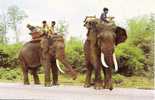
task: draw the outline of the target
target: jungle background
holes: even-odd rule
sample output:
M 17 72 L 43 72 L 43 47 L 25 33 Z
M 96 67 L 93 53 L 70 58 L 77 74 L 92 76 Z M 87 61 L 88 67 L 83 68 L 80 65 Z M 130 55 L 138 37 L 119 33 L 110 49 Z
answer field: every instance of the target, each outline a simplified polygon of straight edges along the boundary
M 121 87 L 144 88 L 154 88 L 154 45 L 155 23 L 155 15 L 153 14 L 149 14 L 151 15 L 138 16 L 127 20 L 127 24 L 125 28 L 126 28 L 128 34 L 128 38 L 126 42 L 121 44 L 117 46 L 115 50 L 119 67 L 119 71 L 117 72 L 113 72 L 113 83 L 114 81 L 116 87 Z M 24 19 L 28 17 L 28 15 L 22 10 L 16 6 L 11 6 L 7 9 L 6 13 L 1 14 L 0 17 L 0 82 L 22 82 L 22 74 L 20 69 L 20 65 L 18 59 L 18 55 L 20 48 L 24 45 L 22 44 L 24 43 L 19 41 L 19 35 L 23 33 L 18 30 L 18 27 L 22 22 Z M 83 50 L 83 46 L 84 40 L 83 40 L 79 37 L 71 37 L 69 40 L 65 41 L 66 47 L 66 52 L 68 59 L 71 64 L 76 66 L 76 68 L 79 72 L 77 80 L 73 81 L 69 76 L 61 74 L 61 72 L 59 78 L 60 84 L 64 84 L 81 85 L 84 83 L 85 71 L 84 55 Z M 57 23 L 58 24 L 56 30 L 60 32 L 65 37 L 67 37 L 67 31 L 68 25 L 66 21 L 62 21 Z M 14 38 L 13 38 L 16 42 L 12 44 L 9 43 L 9 39 L 6 34 L 10 29 L 14 32 L 15 36 Z M 41 80 L 42 84 L 43 83 L 44 77 L 43 72 L 43 68 L 41 68 L 39 72 Z

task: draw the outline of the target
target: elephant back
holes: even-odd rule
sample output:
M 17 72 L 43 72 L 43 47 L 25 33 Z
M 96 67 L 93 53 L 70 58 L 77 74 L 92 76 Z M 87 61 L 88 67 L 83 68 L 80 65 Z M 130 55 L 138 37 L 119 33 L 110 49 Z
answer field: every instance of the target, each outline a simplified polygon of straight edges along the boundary
M 19 58 L 21 62 L 25 63 L 28 67 L 33 68 L 38 66 L 42 63 L 40 61 L 41 55 L 41 51 L 40 42 L 30 43 L 32 42 L 26 42 L 28 43 L 24 44 L 20 51 Z

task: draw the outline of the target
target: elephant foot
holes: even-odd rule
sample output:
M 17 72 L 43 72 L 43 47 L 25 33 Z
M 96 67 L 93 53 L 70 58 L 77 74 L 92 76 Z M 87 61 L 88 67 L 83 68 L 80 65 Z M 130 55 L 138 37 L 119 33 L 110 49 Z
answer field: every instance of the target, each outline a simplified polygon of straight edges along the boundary
M 104 86 L 104 89 L 109 89 L 110 91 L 113 90 L 113 86 Z
M 102 82 L 96 82 L 94 86 L 94 89 L 98 90 L 103 89 L 103 85 Z
M 53 81 L 52 86 L 56 86 L 60 84 L 58 82 L 54 82 Z
M 106 89 L 113 90 L 113 86 L 111 81 L 108 81 L 104 83 L 104 89 Z
M 39 80 L 35 80 L 34 83 L 34 84 L 39 85 L 40 83 L 40 81 Z
M 40 85 L 40 82 L 37 82 L 33 84 Z
M 27 80 L 26 82 L 25 80 L 24 85 L 30 85 L 30 84 Z
M 47 87 L 50 87 L 51 85 L 49 82 L 44 84 L 46 88 Z
M 91 84 L 87 83 L 86 84 L 85 82 L 84 87 L 87 88 L 91 87 Z

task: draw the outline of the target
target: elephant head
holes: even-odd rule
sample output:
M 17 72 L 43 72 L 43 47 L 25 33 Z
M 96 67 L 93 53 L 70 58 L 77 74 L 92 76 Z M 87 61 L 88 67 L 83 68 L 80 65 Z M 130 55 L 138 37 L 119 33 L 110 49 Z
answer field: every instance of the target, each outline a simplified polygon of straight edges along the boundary
M 41 44 L 43 45 L 41 47 L 46 50 L 48 54 L 52 57 L 54 57 L 54 58 L 59 60 L 66 68 L 65 71 L 70 74 L 73 78 L 74 80 L 76 77 L 76 73 L 72 67 L 69 63 L 66 58 L 65 51 L 65 45 L 63 36 L 55 34 L 53 34 L 53 35 L 47 38 L 48 37 L 44 37 L 47 39 L 45 39 L 45 43 L 42 42 Z M 57 66 L 60 71 L 60 68 L 58 64 Z M 56 61 L 57 63 L 57 60 Z
M 101 52 L 101 61 L 104 66 L 105 67 L 106 67 L 110 66 L 114 64 L 115 66 L 115 70 L 119 69 L 118 68 L 115 55 L 114 52 L 114 50 L 115 46 L 123 42 L 127 39 L 127 35 L 125 29 L 122 28 L 114 25 L 110 23 L 103 23 L 101 20 L 96 18 L 86 17 L 84 26 L 89 30 L 87 31 L 93 30 L 93 33 L 96 34 L 96 42 Z

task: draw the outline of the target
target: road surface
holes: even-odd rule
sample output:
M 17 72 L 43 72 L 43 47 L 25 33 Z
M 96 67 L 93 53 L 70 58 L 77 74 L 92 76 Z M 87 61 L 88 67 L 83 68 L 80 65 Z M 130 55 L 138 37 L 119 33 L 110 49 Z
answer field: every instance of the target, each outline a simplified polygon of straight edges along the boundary
M 43 85 L 24 85 L 21 83 L 0 83 L 0 99 L 30 99 L 39 100 L 37 99 L 46 100 L 154 100 L 154 94 L 155 90 L 148 90 L 136 89 L 118 88 L 113 88 L 115 89 L 111 91 L 107 90 L 95 90 L 92 88 L 84 88 L 81 86 L 68 86 L 64 85 L 48 87 L 44 87 Z

